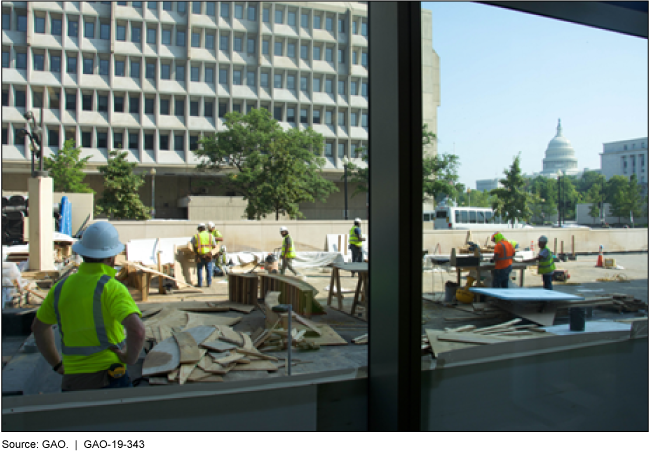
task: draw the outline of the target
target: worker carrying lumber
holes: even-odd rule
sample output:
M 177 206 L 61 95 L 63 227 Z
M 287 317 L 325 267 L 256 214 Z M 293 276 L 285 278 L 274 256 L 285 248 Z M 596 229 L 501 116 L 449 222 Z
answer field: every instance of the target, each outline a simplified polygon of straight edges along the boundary
M 281 275 L 284 275 L 287 268 L 296 276 L 302 276 L 294 270 L 293 265 L 293 260 L 296 256 L 293 241 L 286 227 L 282 226 L 280 229 L 280 232 L 283 238 L 280 258 L 282 259 L 281 272 L 280 270 Z
M 39 351 L 55 372 L 63 375 L 62 391 L 73 391 L 93 389 L 133 387 L 126 366 L 137 363 L 145 338 L 145 328 L 141 320 L 142 315 L 125 285 L 115 279 L 115 256 L 124 250 L 125 245 L 120 242 L 118 233 L 114 226 L 107 222 L 97 222 L 88 227 L 80 240 L 71 249 L 83 258 L 77 273 L 64 277 L 52 287 L 38 311 L 32 325 L 35 340 Z M 61 338 L 63 357 L 59 357 L 52 326 L 57 323 Z
M 208 226 L 208 231 L 214 238 L 216 242 L 223 242 L 223 237 L 221 233 L 216 228 L 215 223 L 209 221 Z M 219 245 L 219 243 L 216 244 Z
M 495 269 L 493 272 L 492 288 L 508 288 L 509 278 L 512 268 L 512 262 L 515 252 L 512 244 L 499 232 L 494 233 L 490 239 L 495 243 L 493 261 L 495 264 Z
M 197 271 L 198 283 L 197 287 L 202 287 L 202 270 L 205 266 L 206 272 L 206 277 L 207 287 L 211 287 L 212 277 L 212 249 L 217 247 L 214 237 L 206 231 L 206 227 L 204 223 L 200 223 L 197 228 L 199 232 L 192 237 L 191 243 L 194 249 L 196 256 Z
M 547 247 L 548 240 L 547 237 L 542 235 L 538 240 L 539 253 L 536 257 L 523 261 L 526 262 L 538 262 L 538 274 L 542 275 L 543 288 L 549 290 L 553 290 L 552 280 L 555 269 L 554 256 L 553 252 Z
M 227 276 L 228 272 L 227 264 L 228 262 L 226 253 L 227 249 L 225 245 L 221 245 L 220 251 L 216 257 L 216 264 L 215 262 L 216 267 L 220 270 L 223 276 Z

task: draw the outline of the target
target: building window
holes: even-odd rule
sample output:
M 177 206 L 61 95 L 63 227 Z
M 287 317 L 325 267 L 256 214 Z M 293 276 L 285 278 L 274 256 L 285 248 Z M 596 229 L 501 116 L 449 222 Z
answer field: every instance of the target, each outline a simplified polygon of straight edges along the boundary
M 307 45 L 301 45 L 300 52 L 300 58 L 306 60 L 308 57 L 308 49 Z
M 205 68 L 205 78 L 204 82 L 207 83 L 214 83 L 214 69 L 212 68 Z
M 44 69 L 44 55 L 40 54 L 33 54 L 33 60 L 34 70 L 41 71 L 45 70 Z
M 172 11 L 172 3 L 174 2 L 162 2 L 163 4 L 163 10 L 166 11 Z
M 314 78 L 312 84 L 312 88 L 314 93 L 321 92 L 321 79 L 319 78 Z
M 308 82 L 307 77 L 303 76 L 301 76 L 300 81 L 300 87 L 301 91 L 306 92 L 307 92 L 308 86 Z
M 288 108 L 287 111 L 287 122 L 291 123 L 295 123 L 295 108 Z
M 140 110 L 139 108 L 140 100 L 139 96 L 131 96 L 129 99 L 129 113 L 134 114 L 139 114 Z
M 309 15 L 306 13 L 302 13 L 301 16 L 301 25 L 303 28 L 307 28 L 309 27 L 308 22 L 309 24 Z
M 228 3 L 222 2 L 221 5 L 221 17 L 224 18 L 228 18 L 229 16 L 229 5 Z
M 8 90 L 3 89 L 2 92 L 2 106 L 7 106 L 9 105 L 9 101 Z
M 19 31 L 26 32 L 27 30 L 27 16 L 24 14 L 18 14 L 17 17 L 17 30 Z
M 200 34 L 198 33 L 194 33 L 194 31 L 191 35 L 191 46 L 194 48 L 199 48 L 200 46 Z
M 92 57 L 88 57 L 90 58 L 83 58 L 83 74 L 93 74 L 93 66 L 94 62 Z
M 108 96 L 106 95 L 98 95 L 98 111 L 101 112 L 107 112 L 108 110 Z
M 184 98 L 179 100 L 175 100 L 175 108 L 174 112 L 175 116 L 184 116 L 184 110 L 185 102 Z
M 81 136 L 82 134 L 82 147 L 86 148 L 90 148 L 91 146 L 91 140 L 92 136 L 90 131 L 82 131 Z
M 168 151 L 169 149 L 169 136 L 167 135 L 163 135 L 160 131 L 159 134 L 159 150 L 163 150 Z
M 49 130 L 48 133 L 48 146 L 51 147 L 58 148 L 59 146 L 59 131 L 57 130 Z M 23 144 L 22 142 L 19 144 Z
M 220 68 L 219 71 L 219 83 L 223 85 L 227 85 L 228 83 L 228 70 L 223 68 Z
M 169 64 L 161 64 L 161 79 L 168 80 L 172 79 L 171 78 L 171 65 Z
M 115 63 L 115 70 L 114 75 L 117 76 L 124 76 L 125 64 L 125 62 L 123 61 L 116 60 Z
M 329 47 L 327 48 L 326 49 L 325 58 L 327 62 L 333 62 L 333 49 Z
M 169 115 L 169 100 L 167 99 L 161 99 L 160 102 L 160 115 Z
M 61 36 L 62 34 L 62 19 L 51 18 L 51 33 L 52 35 Z
M 199 2 L 196 1 L 192 2 L 192 13 L 197 14 L 201 14 L 201 8 L 202 2 Z
M 341 80 L 338 83 L 338 94 L 341 95 L 345 95 L 345 81 Z
M 357 127 L 358 123 L 358 116 L 356 112 L 352 112 L 351 115 L 351 122 L 350 126 L 353 127 Z
M 239 19 L 243 19 L 243 5 L 239 4 L 235 4 L 235 18 Z
M 275 14 L 275 23 L 278 24 L 282 24 L 283 22 L 283 11 L 280 9 L 276 9 Z
M 130 77 L 133 78 L 139 78 L 141 77 L 140 70 L 140 64 L 142 64 L 138 61 L 131 61 L 130 66 Z
M 211 16 L 215 16 L 215 2 L 207 2 L 206 5 L 206 15 Z
M 45 33 L 45 18 L 43 17 L 35 17 L 34 20 L 34 31 L 37 33 Z
M 210 50 L 214 49 L 215 38 L 214 34 L 206 32 L 205 37 L 205 48 Z
M 250 6 L 249 4 L 247 12 L 247 17 L 249 21 L 256 21 L 256 7 L 254 6 Z
M 289 43 L 287 47 L 288 47 L 288 56 L 292 58 L 295 58 L 295 44 L 293 43 Z
M 10 30 L 10 19 L 11 17 L 9 13 L 4 13 L 3 11 L 2 16 L 2 29 L 5 30 Z
M 368 65 L 368 56 L 366 52 L 362 52 L 362 65 L 363 67 L 367 67 Z
M 329 31 L 333 31 L 333 18 L 331 17 L 326 17 L 326 30 Z
M 274 107 L 274 119 L 278 121 L 282 121 L 282 107 L 276 107 L 278 106 Z
M 183 151 L 184 149 L 184 136 L 182 135 L 175 135 L 174 138 L 174 150 L 177 151 Z
M 296 26 L 296 12 L 294 11 L 289 11 L 288 14 L 288 25 L 292 26 Z
M 338 115 L 338 122 L 339 126 L 344 127 L 345 125 L 345 114 L 343 111 L 339 111 L 337 117 Z
M 239 52 L 243 51 L 242 50 L 242 43 L 243 39 L 240 37 L 235 37 L 233 43 L 234 51 Z
M 122 25 L 117 25 L 116 28 L 116 40 L 119 41 L 126 41 L 126 26 Z
M 262 72 L 264 73 L 261 73 L 260 83 L 261 87 L 268 88 L 269 76 L 269 75 L 270 74 Z
M 183 30 L 177 30 L 176 39 L 176 46 L 183 47 L 185 47 L 186 43 L 185 42 L 185 31 Z
M 114 98 L 114 112 L 124 112 L 124 98 L 123 96 L 115 95 Z
M 5 68 L 9 68 L 10 66 L 10 55 L 9 51 L 5 50 L 3 50 L 2 53 L 2 67 Z
M 113 135 L 114 139 L 113 148 L 116 149 L 122 149 L 123 147 L 123 133 L 119 132 L 114 132 Z
M 313 49 L 313 59 L 316 60 L 321 60 L 321 48 L 316 46 L 314 46 Z
M 199 105 L 198 101 L 191 101 L 190 104 L 190 116 L 199 116 Z
M 195 81 L 198 82 L 199 80 L 199 67 L 197 66 L 192 66 L 191 69 L 191 81 Z
M 332 113 L 334 113 L 330 110 L 328 110 L 327 112 L 326 110 L 325 124 L 328 125 L 333 125 L 333 118 Z
M 352 33 L 356 35 L 357 33 L 357 21 L 353 21 L 352 24 L 352 29 L 353 27 Z
M 77 70 L 77 59 L 76 57 L 68 56 L 67 59 L 67 73 L 72 74 L 76 74 Z
M 300 122 L 303 124 L 307 124 L 308 122 L 307 109 L 301 109 L 300 112 Z
M 147 150 L 154 150 L 154 134 L 145 134 L 144 137 L 144 149 Z
M 333 143 L 329 142 L 327 142 L 325 146 L 325 156 L 328 157 L 332 157 L 333 155 Z
M 344 63 L 344 51 L 343 49 L 339 49 L 338 52 L 338 62 L 340 63 Z
M 364 82 L 362 84 L 362 96 L 367 97 L 368 95 L 367 88 L 367 84 L 368 83 Z
M 189 148 L 190 150 L 194 150 L 198 149 L 198 141 L 199 137 L 196 135 L 190 135 L 189 142 Z
M 367 29 L 367 23 L 366 21 L 362 21 L 361 30 L 361 35 L 366 37 L 368 36 Z
M 33 90 L 32 93 L 32 108 L 39 108 L 43 107 L 43 92 L 41 91 Z
M 154 105 L 155 99 L 153 98 L 145 98 L 145 114 L 152 115 L 154 114 Z
M 249 38 L 247 41 L 247 53 L 250 54 L 254 54 L 255 50 L 255 40 Z
M 267 40 L 263 40 L 263 44 L 262 53 L 265 55 L 269 55 L 269 41 Z
M 219 113 L 218 111 L 219 118 L 224 118 L 226 113 L 227 113 L 227 104 L 225 103 L 220 103 L 219 106 Z
M 339 19 L 338 21 L 339 27 L 338 32 L 341 33 L 345 33 L 345 20 L 343 19 Z
M 247 84 L 248 86 L 253 88 L 256 86 L 255 79 L 255 72 L 250 71 L 246 73 L 247 79 Z
M 228 35 L 222 34 L 220 37 L 220 50 L 226 52 L 229 50 L 229 43 L 228 39 L 229 39 Z
M 176 2 L 177 4 L 177 12 L 180 13 L 184 13 L 187 11 L 186 6 L 187 8 L 187 4 L 184 2 Z
M 339 158 L 343 158 L 345 155 L 345 151 L 346 147 L 344 143 L 339 143 L 338 148 L 338 156 Z
M 282 88 L 282 75 L 280 74 L 275 74 L 274 77 L 274 88 Z
M 362 127 L 368 127 L 368 115 L 369 114 L 366 113 L 362 114 Z
M 241 113 L 242 109 L 241 108 L 241 104 L 237 103 L 233 104 L 233 112 Z
M 109 40 L 110 38 L 110 25 L 106 23 L 101 23 L 100 26 L 100 39 Z
M 139 149 L 139 132 L 137 131 L 129 131 L 128 138 L 129 136 L 129 149 L 131 149 L 135 150 Z
M 322 19 L 321 16 L 317 15 L 314 15 L 314 29 L 321 29 L 321 23 Z
M 18 131 L 16 127 L 14 129 L 14 145 L 17 146 L 24 146 L 26 135 L 24 136 L 20 133 Z M 58 137 L 57 139 L 57 148 L 58 146 Z
M 26 69 L 27 65 L 27 53 L 20 52 L 16 52 L 16 68 L 19 69 Z
M 107 148 L 107 133 L 105 132 L 97 132 L 97 147 L 100 148 Z
M 18 108 L 24 108 L 25 106 L 25 91 L 16 89 L 14 93 L 14 106 Z
M 242 71 L 240 70 L 233 70 L 233 85 L 241 85 L 242 83 Z
M 283 48 L 282 42 L 275 42 L 274 47 L 274 55 L 277 56 L 282 56 L 282 46 Z
M 94 35 L 95 25 L 94 21 L 90 21 L 86 20 L 84 24 L 84 36 L 85 38 L 94 39 Z
M 214 113 L 214 106 L 213 102 L 205 101 L 204 104 L 204 117 L 208 117 L 212 118 Z
M 101 59 L 100 58 L 99 65 L 99 74 L 102 75 L 109 75 L 109 60 Z
M 142 2 L 130 2 L 132 3 L 132 7 L 137 8 L 142 8 Z
M 171 30 L 167 29 L 163 29 L 162 32 L 162 44 L 167 45 L 171 45 Z
M 263 22 L 268 23 L 269 23 L 270 19 L 270 9 L 268 8 L 263 8 Z
M 185 80 L 185 66 L 183 65 L 178 65 L 177 63 L 176 70 L 176 81 L 180 82 L 184 82 Z
M 333 94 L 333 83 L 332 79 L 328 78 L 327 77 L 325 84 L 325 92 L 329 94 Z
M 131 42 L 136 43 L 140 43 L 141 41 L 141 27 L 136 26 L 134 27 L 132 23 L 131 28 Z
M 287 78 L 287 89 L 291 90 L 295 90 L 295 76 L 291 75 L 290 74 Z
M 147 79 L 155 79 L 155 64 L 153 63 L 146 63 L 146 67 L 145 76 Z

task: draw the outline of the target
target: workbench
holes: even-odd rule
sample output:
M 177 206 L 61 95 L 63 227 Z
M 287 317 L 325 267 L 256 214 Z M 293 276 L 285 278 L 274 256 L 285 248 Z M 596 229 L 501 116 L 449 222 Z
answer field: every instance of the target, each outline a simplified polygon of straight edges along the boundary
M 332 270 L 330 282 L 330 288 L 327 302 L 327 306 L 331 306 L 332 296 L 336 296 L 338 300 L 338 310 L 343 310 L 342 302 L 344 297 L 341 292 L 340 275 L 341 270 L 357 273 L 358 280 L 353 303 L 351 309 L 351 314 L 354 315 L 358 304 L 363 304 L 367 309 L 369 304 L 368 293 L 368 263 L 346 263 L 342 264 L 331 264 Z M 336 287 L 336 294 L 334 292 Z

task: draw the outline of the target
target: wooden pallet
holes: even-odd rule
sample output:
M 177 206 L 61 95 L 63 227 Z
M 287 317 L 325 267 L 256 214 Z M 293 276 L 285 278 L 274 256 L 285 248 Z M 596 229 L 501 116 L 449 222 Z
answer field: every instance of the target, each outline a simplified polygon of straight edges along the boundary
M 248 305 L 257 305 L 257 301 L 259 296 L 259 283 L 257 274 L 238 274 L 228 273 L 228 280 L 229 302 L 238 303 Z
M 259 275 L 261 283 L 261 294 L 264 298 L 268 292 L 276 291 L 281 293 L 278 300 L 282 304 L 291 304 L 294 312 L 308 317 L 312 315 L 324 314 L 325 312 L 321 306 L 315 301 L 315 297 L 318 292 L 316 288 L 305 282 L 291 277 L 278 275 L 266 274 Z

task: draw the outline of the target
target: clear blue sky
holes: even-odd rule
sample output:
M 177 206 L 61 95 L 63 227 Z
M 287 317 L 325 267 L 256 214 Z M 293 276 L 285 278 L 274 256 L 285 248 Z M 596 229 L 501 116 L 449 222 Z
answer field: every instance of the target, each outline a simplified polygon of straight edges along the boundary
M 459 181 L 475 190 L 477 179 L 500 177 L 520 151 L 524 173 L 540 172 L 547 144 L 555 136 L 558 117 L 562 120 L 563 134 L 571 143 L 576 153 L 579 168 L 599 169 L 603 142 L 648 137 L 648 51 L 647 40 L 584 26 L 485 5 L 465 2 L 426 2 L 421 7 L 432 11 L 433 33 L 433 47 L 440 57 L 441 104 L 438 110 L 438 152 L 455 153 L 460 157 Z

